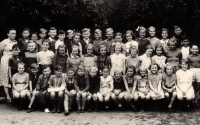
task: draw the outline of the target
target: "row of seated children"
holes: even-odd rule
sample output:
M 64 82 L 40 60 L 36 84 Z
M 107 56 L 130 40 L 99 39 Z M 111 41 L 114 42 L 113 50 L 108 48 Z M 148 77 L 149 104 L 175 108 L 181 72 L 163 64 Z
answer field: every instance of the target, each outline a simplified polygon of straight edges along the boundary
M 127 67 L 125 76 L 121 69 L 115 69 L 113 77 L 109 74 L 110 70 L 107 66 L 103 67 L 102 71 L 102 75 L 98 75 L 98 70 L 95 66 L 90 68 L 88 73 L 83 66 L 79 65 L 77 71 L 74 71 L 73 68 L 68 70 L 66 74 L 62 72 L 62 66 L 55 66 L 55 75 L 50 74 L 51 70 L 49 66 L 43 67 L 43 74 L 39 75 L 37 82 L 34 80 L 37 76 L 37 72 L 39 67 L 37 64 L 32 64 L 32 68 L 31 70 L 34 77 L 30 77 L 28 73 L 24 72 L 25 68 L 23 63 L 18 63 L 18 72 L 14 75 L 12 79 L 13 87 L 13 95 L 16 100 L 20 102 L 19 108 L 20 110 L 26 95 L 30 99 L 30 103 L 27 111 L 28 113 L 32 111 L 32 107 L 36 97 L 37 97 L 45 108 L 45 112 L 49 112 L 49 105 L 48 98 L 50 98 L 50 102 L 53 106 L 51 112 L 53 113 L 57 112 L 60 113 L 62 112 L 61 108 L 63 104 L 63 98 L 64 100 L 64 105 L 65 115 L 68 115 L 73 103 L 74 97 L 76 97 L 77 104 L 78 108 L 77 113 L 84 113 L 85 109 L 86 101 L 88 102 L 88 111 L 92 111 L 91 110 L 93 106 L 95 111 L 98 111 L 99 104 L 104 105 L 106 110 L 109 111 L 110 99 L 117 104 L 120 109 L 123 109 L 123 101 L 127 102 L 126 104 L 130 105 L 133 111 L 137 111 L 135 104 L 139 101 L 141 105 L 141 109 L 144 110 L 148 101 L 151 99 L 153 100 L 157 100 L 165 98 L 169 101 L 168 107 L 169 111 L 172 111 L 173 104 L 176 98 L 183 103 L 184 102 L 188 108 L 189 104 L 195 97 L 192 83 L 194 75 L 192 71 L 190 70 L 188 61 L 184 59 L 181 63 L 181 67 L 176 73 L 171 64 L 167 64 L 164 70 L 163 74 L 159 73 L 160 66 L 156 63 L 151 63 L 151 64 L 148 70 L 146 67 L 140 67 L 136 75 L 136 68 L 132 65 Z M 30 88 L 30 83 L 32 83 Z

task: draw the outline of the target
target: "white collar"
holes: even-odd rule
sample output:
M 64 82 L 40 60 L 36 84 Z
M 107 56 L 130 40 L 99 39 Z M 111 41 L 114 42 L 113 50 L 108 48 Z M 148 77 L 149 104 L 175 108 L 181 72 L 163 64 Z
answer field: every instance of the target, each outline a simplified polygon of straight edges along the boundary
M 70 53 L 70 57 L 73 58 L 78 58 L 80 56 L 76 56 L 76 57 L 71 54 Z
M 49 39 L 51 42 L 54 41 L 56 40 L 54 38 L 53 40 L 50 36 Z

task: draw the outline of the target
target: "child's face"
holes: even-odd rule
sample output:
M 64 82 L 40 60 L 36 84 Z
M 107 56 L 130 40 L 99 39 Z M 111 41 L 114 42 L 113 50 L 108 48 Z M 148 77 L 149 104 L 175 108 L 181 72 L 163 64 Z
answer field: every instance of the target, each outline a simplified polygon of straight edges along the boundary
M 31 72 L 35 75 L 38 73 L 39 69 L 33 69 L 32 67 Z
M 6 35 L 10 38 L 8 39 L 14 40 L 16 36 L 16 30 L 10 30 L 8 34 Z
M 168 32 L 166 31 L 162 31 L 162 35 L 161 33 L 163 39 L 166 39 L 168 36 Z
M 155 74 L 158 72 L 158 66 L 156 65 L 152 65 L 150 70 L 151 70 L 152 73 Z
M 173 74 L 173 67 L 171 66 L 167 66 L 166 69 L 166 73 L 169 75 Z
M 115 36 L 115 42 L 122 42 L 122 37 L 120 36 Z
M 109 75 L 109 70 L 107 69 L 103 69 L 102 73 L 105 78 Z
M 198 46 L 194 45 L 193 45 L 191 49 L 192 54 L 196 55 L 197 53 L 198 55 L 199 50 Z
M 14 57 L 15 56 L 19 55 L 20 50 L 18 49 L 14 49 L 13 52 Z
M 131 56 L 134 57 L 137 55 L 137 50 L 131 49 Z
M 142 69 L 140 70 L 140 74 L 143 78 L 146 74 L 146 70 L 145 69 Z
M 91 70 L 90 73 L 91 78 L 92 77 L 96 76 L 97 72 L 95 70 Z
M 44 39 L 46 37 L 47 33 L 45 32 L 41 32 L 39 35 L 41 39 Z
M 162 48 L 159 48 L 159 46 L 156 50 L 156 53 L 159 57 L 162 53 Z
M 113 32 L 107 32 L 106 35 L 107 39 L 110 40 L 113 38 Z
M 92 54 L 93 50 L 93 48 L 92 47 L 88 47 L 87 50 L 87 54 Z
M 78 48 L 73 48 L 72 50 L 72 54 L 73 56 L 77 56 L 78 54 Z
M 81 36 L 75 35 L 73 39 L 74 42 L 76 43 L 80 42 L 80 37 Z
M 61 76 L 62 72 L 62 70 L 58 70 L 56 72 L 55 70 L 55 74 L 58 76 Z
M 60 34 L 59 33 L 58 38 L 60 41 L 64 41 L 65 35 L 66 34 Z
M 36 46 L 35 43 L 29 43 L 28 46 L 28 50 L 31 52 L 35 51 Z
M 179 28 L 177 28 L 176 30 L 175 28 L 175 33 L 176 35 L 180 35 L 182 32 L 183 31 Z
M 96 40 L 98 40 L 102 37 L 97 33 L 94 33 L 94 36 Z
M 132 76 L 134 72 L 133 69 L 129 68 L 128 67 L 127 74 L 128 76 Z
M 100 54 L 102 55 L 106 55 L 106 48 L 104 47 L 105 48 L 100 48 Z
M 118 71 L 119 72 L 115 72 L 116 79 L 117 78 L 118 78 L 122 77 L 122 73 Z
M 69 33 L 68 33 L 67 37 L 70 39 L 74 38 L 73 37 L 73 32 Z
M 142 30 L 142 31 L 139 32 L 139 35 L 141 39 L 144 39 L 146 35 L 146 32 Z
M 152 37 L 155 36 L 155 29 L 150 29 L 149 31 L 149 35 Z
M 175 43 L 170 43 L 169 47 L 171 51 L 172 50 L 175 50 L 176 46 Z
M 31 40 L 36 41 L 38 40 L 38 36 L 36 34 L 32 34 L 31 39 Z
M 58 52 L 59 50 L 59 54 L 61 54 L 61 55 L 65 53 L 65 49 L 63 48 L 59 48 Z
M 186 71 L 188 68 L 188 64 L 184 62 L 182 62 L 181 67 L 183 71 Z
M 126 33 L 126 38 L 128 42 L 132 40 L 132 36 L 129 32 L 127 35 Z
M 25 69 L 24 66 L 20 65 L 18 67 L 18 71 L 19 73 L 23 73 Z
M 57 31 L 55 30 L 51 30 L 49 31 L 49 35 L 51 38 L 55 38 L 56 34 L 57 36 Z
M 88 39 L 90 36 L 90 32 L 86 31 L 88 32 L 83 32 L 82 35 L 84 39 Z
M 67 76 L 71 78 L 74 76 L 74 72 L 70 70 L 70 71 L 67 72 Z
M 121 54 L 121 47 L 120 46 L 116 46 L 115 49 L 115 53 L 119 54 L 120 52 Z
M 47 76 L 48 75 L 49 75 L 51 71 L 49 67 L 45 69 L 43 69 L 43 74 Z
M 30 34 L 28 30 L 25 30 L 25 32 L 24 30 L 22 34 L 23 38 L 27 39 L 28 38 Z
M 189 40 L 188 39 L 184 39 L 182 42 L 182 44 L 184 47 L 188 47 L 189 45 Z
M 77 73 L 79 76 L 83 76 L 85 72 L 83 71 L 85 70 L 79 69 L 78 69 Z
M 149 58 L 152 54 L 153 52 L 153 49 L 148 49 L 146 50 L 146 54 Z
M 49 46 L 49 43 L 47 42 L 43 42 L 42 47 L 44 51 L 48 50 Z

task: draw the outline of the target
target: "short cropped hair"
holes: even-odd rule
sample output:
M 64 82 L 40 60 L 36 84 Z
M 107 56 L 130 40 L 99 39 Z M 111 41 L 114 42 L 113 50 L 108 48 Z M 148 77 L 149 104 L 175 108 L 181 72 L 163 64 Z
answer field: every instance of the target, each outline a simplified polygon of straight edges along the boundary
M 63 69 L 62 68 L 60 65 L 56 65 L 54 69 L 56 70 L 54 71 L 58 71 Z
M 63 34 L 65 34 L 65 31 L 63 30 L 59 30 L 58 33 L 58 35 Z
M 39 69 L 39 65 L 36 63 L 32 63 L 30 67 L 32 68 L 30 69 Z

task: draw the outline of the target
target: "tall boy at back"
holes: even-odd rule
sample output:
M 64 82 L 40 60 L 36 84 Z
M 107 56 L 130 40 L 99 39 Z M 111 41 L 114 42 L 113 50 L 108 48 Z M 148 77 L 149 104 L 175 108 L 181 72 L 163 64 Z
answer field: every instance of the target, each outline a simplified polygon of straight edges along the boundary
M 39 31 L 39 35 L 40 39 L 36 41 L 37 45 L 37 49 L 39 53 L 42 49 L 42 43 L 46 38 L 47 34 L 47 30 L 43 28 L 42 27 Z
M 82 31 L 82 36 L 83 38 L 80 42 L 82 46 L 82 55 L 83 55 L 87 53 L 86 49 L 86 45 L 90 44 L 89 43 L 93 44 L 93 41 L 89 38 L 90 36 L 90 29 L 88 28 L 84 28 Z
M 18 45 L 21 50 L 22 54 L 23 53 L 27 51 L 27 43 L 29 42 L 30 30 L 28 28 L 24 28 L 22 34 L 22 39 L 21 37 L 18 41 Z
M 47 40 L 48 40 L 49 44 L 49 50 L 54 52 L 55 54 L 55 45 L 56 41 L 55 43 L 56 39 L 55 38 L 57 34 L 57 29 L 53 27 L 51 27 L 48 33 L 49 37 Z

